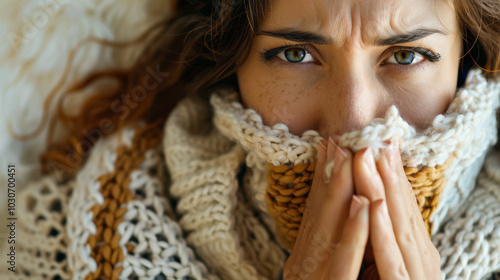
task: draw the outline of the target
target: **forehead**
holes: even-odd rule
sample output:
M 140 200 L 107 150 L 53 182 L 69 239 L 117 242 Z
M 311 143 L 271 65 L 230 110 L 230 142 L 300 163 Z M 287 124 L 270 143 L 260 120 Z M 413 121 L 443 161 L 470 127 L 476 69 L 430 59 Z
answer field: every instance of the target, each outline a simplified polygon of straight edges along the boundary
M 382 36 L 394 34 L 421 27 L 434 28 L 443 28 L 452 32 L 456 18 L 452 5 L 445 0 L 273 0 L 267 15 L 260 28 L 262 30 L 268 30 L 286 28 L 293 28 L 317 32 L 331 37 L 336 41 L 344 42 L 350 38 L 359 38 L 366 42 Z

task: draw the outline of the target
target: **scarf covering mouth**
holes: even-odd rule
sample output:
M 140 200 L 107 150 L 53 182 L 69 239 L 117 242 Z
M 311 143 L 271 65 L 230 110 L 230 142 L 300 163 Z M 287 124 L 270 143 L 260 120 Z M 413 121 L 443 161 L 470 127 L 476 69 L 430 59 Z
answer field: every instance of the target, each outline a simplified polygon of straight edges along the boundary
M 436 233 L 440 226 L 455 213 L 474 187 L 476 178 L 489 148 L 497 142 L 496 111 L 499 105 L 500 81 L 487 81 L 479 69 L 470 70 L 464 87 L 459 89 L 445 113 L 437 115 L 426 129 L 418 131 L 401 117 L 397 108 L 393 105 L 388 109 L 384 118 L 373 119 L 367 126 L 360 130 L 345 133 L 340 136 L 339 145 L 355 152 L 367 147 L 372 147 L 376 159 L 386 144 L 383 142 L 393 137 L 401 139 L 400 146 L 401 156 L 407 177 L 413 188 L 421 212 L 430 234 Z M 269 185 L 266 196 L 269 211 L 275 222 L 278 235 L 283 245 L 291 249 L 295 241 L 314 173 L 318 144 L 323 138 L 317 131 L 309 130 L 298 136 L 290 133 L 286 124 L 278 123 L 271 127 L 264 124 L 262 118 L 255 110 L 243 107 L 239 100 L 238 93 L 231 88 L 220 88 L 211 95 L 211 103 L 214 109 L 214 125 L 226 136 L 241 144 L 246 151 L 254 153 L 267 164 L 269 170 L 267 178 Z

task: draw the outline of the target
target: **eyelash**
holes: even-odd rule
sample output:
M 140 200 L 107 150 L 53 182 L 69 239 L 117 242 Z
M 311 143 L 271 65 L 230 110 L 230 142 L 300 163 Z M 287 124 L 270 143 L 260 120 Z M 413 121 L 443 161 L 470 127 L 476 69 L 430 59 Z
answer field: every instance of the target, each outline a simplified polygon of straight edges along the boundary
M 291 48 L 300 48 L 305 50 L 309 53 L 311 53 L 309 44 L 289 44 L 287 43 L 283 46 L 271 49 L 265 49 L 261 51 L 260 52 L 262 60 L 263 58 L 264 63 L 268 63 L 269 62 L 281 52 Z M 288 62 L 284 61 L 282 61 L 286 63 Z
M 268 63 L 279 54 L 284 51 L 291 48 L 298 48 L 306 50 L 308 53 L 312 53 L 311 48 L 309 44 L 289 44 L 287 43 L 283 46 L 271 49 L 265 49 L 259 52 L 264 63 Z M 442 56 L 438 53 L 435 53 L 428 49 L 420 47 L 405 47 L 397 46 L 392 48 L 391 55 L 399 51 L 410 51 L 418 53 L 422 55 L 431 62 L 436 62 L 440 60 Z M 288 64 L 300 64 L 302 63 L 294 63 L 286 61 L 281 61 Z

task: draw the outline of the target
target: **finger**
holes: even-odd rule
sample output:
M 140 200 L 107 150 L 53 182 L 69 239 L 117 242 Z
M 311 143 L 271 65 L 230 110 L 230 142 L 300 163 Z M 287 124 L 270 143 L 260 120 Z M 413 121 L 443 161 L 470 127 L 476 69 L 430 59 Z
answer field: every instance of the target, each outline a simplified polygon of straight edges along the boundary
M 369 226 L 369 215 L 368 211 L 369 207 L 369 202 L 367 198 L 360 196 L 353 195 L 352 198 L 349 214 L 349 218 L 347 219 L 342 237 L 335 250 L 334 255 L 330 262 L 330 267 L 333 268 L 330 274 L 330 279 L 356 279 L 359 273 L 364 254 L 364 251 L 368 240 Z M 338 265 L 343 263 L 347 263 L 344 265 Z
M 300 275 L 304 273 L 310 276 L 321 272 L 323 267 L 322 263 L 332 256 L 333 250 L 333 246 L 338 240 L 335 236 L 341 236 L 342 232 L 338 226 L 341 218 L 344 223 L 347 218 L 348 206 L 350 202 L 350 196 L 346 198 L 347 202 L 340 201 L 343 196 L 342 190 L 347 191 L 352 197 L 353 189 L 352 176 L 351 172 L 352 156 L 350 152 L 346 151 L 340 151 L 335 148 L 333 141 L 327 140 L 319 142 L 318 157 L 311 189 L 306 202 L 306 208 L 303 215 L 294 247 L 291 254 L 286 263 L 286 270 L 288 274 L 295 275 Z M 335 159 L 336 168 L 329 183 L 325 183 L 325 166 L 327 162 Z M 346 186 L 338 188 L 333 188 L 342 180 Z M 339 213 L 343 211 L 346 213 L 344 217 Z M 306 265 L 303 261 L 309 261 Z M 347 210 L 343 210 L 344 206 Z
M 359 151 L 354 155 L 353 164 L 353 172 L 355 188 L 357 194 L 367 197 L 371 202 L 381 199 L 385 199 L 385 193 L 383 183 L 378 172 L 376 167 L 375 162 L 372 151 L 370 147 Z
M 317 180 L 313 179 L 313 186 L 311 190 L 315 192 L 313 198 L 307 203 L 311 209 L 312 219 L 322 228 L 330 232 L 328 239 L 337 242 L 341 235 L 341 230 L 347 218 L 351 198 L 353 194 L 354 190 L 351 167 L 352 161 L 352 155 L 348 150 L 339 148 L 330 136 L 327 145 L 327 158 L 321 165 L 316 168 L 316 172 L 320 173 L 322 179 Z M 333 163 L 333 168 L 331 172 L 329 180 L 325 168 L 329 163 Z
M 306 203 L 306 207 L 299 230 L 297 241 L 305 237 L 308 241 L 305 246 L 324 246 L 338 241 L 342 233 L 341 229 L 347 218 L 350 200 L 354 190 L 351 172 L 352 155 L 349 151 L 340 149 L 332 140 L 328 140 L 327 144 L 327 148 L 321 147 L 323 155 L 318 155 L 318 160 L 314 177 L 310 193 Z M 334 161 L 335 167 L 328 183 L 325 183 L 325 165 L 330 161 Z
M 293 250 L 294 252 L 306 250 L 311 246 L 305 242 L 299 242 L 302 240 L 307 240 L 303 236 L 309 235 L 313 229 L 314 225 L 312 220 L 307 217 L 314 217 L 317 213 L 318 210 L 311 206 L 321 202 L 321 196 L 317 196 L 318 189 L 317 185 L 324 180 L 324 172 L 315 172 L 310 192 L 307 198 L 306 203 L 306 208 L 305 208 L 299 229 L 298 234 Z M 328 144 L 325 140 L 321 140 L 318 146 L 318 154 L 316 166 L 316 170 L 323 170 L 325 163 L 327 159 L 327 149 L 326 145 Z M 290 258 L 294 258 L 295 254 L 291 254 Z
M 377 200 L 370 205 L 370 239 L 377 268 L 379 272 L 380 279 L 410 279 L 400 250 L 394 234 L 392 224 L 390 220 L 385 200 Z M 418 280 L 423 278 L 414 278 Z
M 396 234 L 403 234 L 411 228 L 416 226 L 419 230 L 427 233 L 412 187 L 407 178 L 404 170 L 399 149 L 398 139 L 391 139 L 387 148 L 377 162 L 377 166 L 384 185 L 390 217 L 393 222 Z M 414 232 L 414 229 L 409 232 Z
M 390 143 L 387 149 L 377 162 L 377 166 L 384 184 L 387 201 L 387 207 L 394 230 L 395 236 L 410 275 L 414 278 L 419 279 L 424 276 L 422 269 L 423 265 L 421 251 L 426 249 L 429 238 L 417 204 L 415 196 L 404 172 L 397 143 L 395 139 L 391 139 Z
M 285 279 L 296 279 L 303 272 L 302 263 L 302 259 L 313 254 L 314 250 L 320 250 L 319 254 L 324 254 L 325 251 L 317 248 L 313 249 L 314 238 L 319 238 L 318 235 L 326 235 L 316 231 L 320 229 L 319 227 L 315 227 L 313 219 L 307 217 L 314 217 L 317 212 L 313 212 L 314 208 L 309 206 L 316 204 L 321 200 L 321 196 L 316 195 L 317 191 L 317 185 L 324 180 L 324 176 L 323 172 L 315 172 L 312 184 L 312 187 L 306 201 L 306 206 L 295 243 L 292 252 L 286 262 L 283 271 Z M 316 170 L 323 170 L 327 156 L 327 150 L 325 143 L 327 144 L 326 140 L 321 140 L 318 146 L 318 153 L 316 166 Z M 325 260 L 329 255 L 320 255 L 321 260 L 314 260 L 318 263 Z M 312 235 L 316 236 L 313 238 L 310 236 Z M 326 248 L 329 246 L 323 246 Z
M 331 220 L 333 224 L 333 232 L 332 239 L 336 242 L 340 239 L 344 225 L 348 216 L 352 197 L 354 193 L 354 184 L 352 174 L 352 154 L 349 150 L 339 147 L 334 140 L 334 138 L 330 137 L 328 150 L 330 161 L 333 161 L 333 170 L 332 168 L 330 179 L 325 188 L 320 189 L 322 195 L 330 202 L 324 204 L 324 211 L 334 214 L 337 218 Z

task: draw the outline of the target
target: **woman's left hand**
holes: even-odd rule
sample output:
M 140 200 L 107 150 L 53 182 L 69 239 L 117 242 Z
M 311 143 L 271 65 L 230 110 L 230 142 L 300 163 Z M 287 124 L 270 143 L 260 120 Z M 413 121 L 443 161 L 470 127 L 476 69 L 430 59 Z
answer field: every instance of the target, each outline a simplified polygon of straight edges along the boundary
M 419 210 L 411 185 L 406 177 L 400 155 L 398 141 L 392 138 L 390 144 L 386 150 L 382 152 L 378 160 L 374 160 L 373 154 L 370 148 L 360 150 L 355 154 L 353 162 L 353 175 L 357 194 L 367 197 L 371 201 L 370 212 L 370 239 L 375 265 L 365 271 L 362 279 L 393 279 L 442 279 L 440 267 L 440 255 L 430 238 Z

